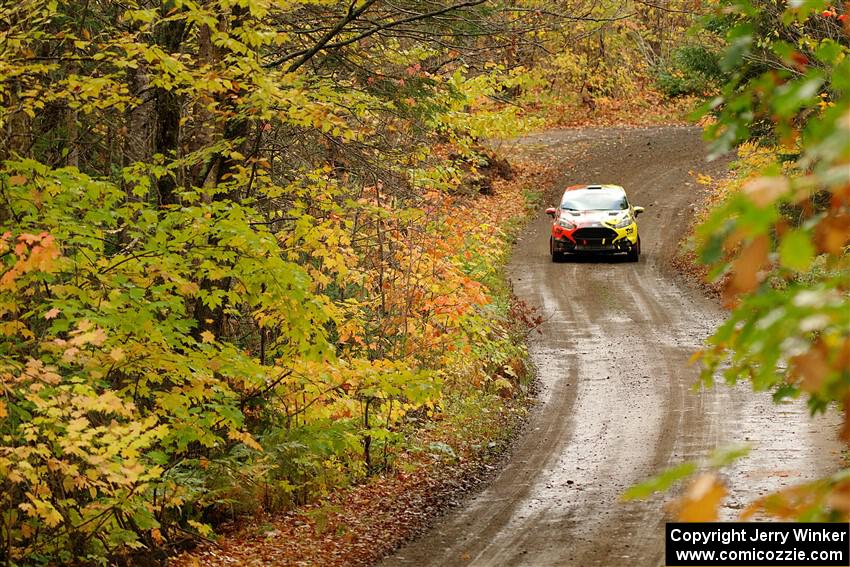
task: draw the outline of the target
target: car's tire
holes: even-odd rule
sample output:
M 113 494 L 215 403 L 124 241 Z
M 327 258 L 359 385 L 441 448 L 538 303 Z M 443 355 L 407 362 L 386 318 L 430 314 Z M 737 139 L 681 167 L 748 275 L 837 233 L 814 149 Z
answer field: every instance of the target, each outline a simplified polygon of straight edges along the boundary
M 628 253 L 627 257 L 628 261 L 633 262 L 638 262 L 640 254 L 641 249 L 640 242 L 640 237 L 637 241 L 631 248 Z
M 563 259 L 563 253 L 555 250 L 554 245 L 554 241 L 552 237 L 550 237 L 550 254 L 552 262 L 555 263 L 561 262 Z

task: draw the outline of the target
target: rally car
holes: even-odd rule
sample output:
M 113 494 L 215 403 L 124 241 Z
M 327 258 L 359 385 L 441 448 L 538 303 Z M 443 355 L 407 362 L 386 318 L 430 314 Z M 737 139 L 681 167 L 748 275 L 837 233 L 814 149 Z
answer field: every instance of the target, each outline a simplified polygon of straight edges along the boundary
M 559 261 L 565 254 L 588 253 L 625 254 L 630 261 L 638 261 L 640 253 L 640 239 L 636 222 L 636 216 L 643 212 L 645 208 L 630 205 L 624 189 L 617 185 L 574 185 L 565 190 L 559 207 L 545 210 L 553 219 L 550 241 L 550 252 L 553 261 Z

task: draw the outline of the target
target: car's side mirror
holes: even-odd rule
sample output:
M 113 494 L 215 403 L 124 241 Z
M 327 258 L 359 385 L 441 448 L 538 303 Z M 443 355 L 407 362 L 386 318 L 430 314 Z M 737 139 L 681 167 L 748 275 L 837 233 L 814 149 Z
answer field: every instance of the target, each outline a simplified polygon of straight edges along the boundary
M 557 213 L 557 209 L 553 207 L 552 207 L 545 209 L 545 213 L 550 216 L 554 218 L 555 217 Z
M 634 206 L 633 208 L 635 216 L 636 216 L 644 212 L 645 210 L 645 208 L 640 206 Z

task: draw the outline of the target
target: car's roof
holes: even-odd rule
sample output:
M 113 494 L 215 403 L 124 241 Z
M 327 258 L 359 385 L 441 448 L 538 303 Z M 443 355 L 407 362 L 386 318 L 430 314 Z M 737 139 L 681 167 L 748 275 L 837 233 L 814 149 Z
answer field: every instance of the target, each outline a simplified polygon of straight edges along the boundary
M 626 193 L 623 187 L 619 185 L 611 184 L 579 184 L 570 186 L 565 189 L 565 193 L 572 191 L 589 189 L 590 190 L 605 190 Z

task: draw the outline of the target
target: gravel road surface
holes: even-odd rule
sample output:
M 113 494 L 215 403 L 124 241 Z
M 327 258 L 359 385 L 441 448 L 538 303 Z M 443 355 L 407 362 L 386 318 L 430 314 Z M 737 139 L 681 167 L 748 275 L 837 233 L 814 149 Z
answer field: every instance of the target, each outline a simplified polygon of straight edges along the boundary
M 512 151 L 530 153 L 558 164 L 563 174 L 557 187 L 548 189 L 546 205 L 556 206 L 561 187 L 574 183 L 618 183 L 625 186 L 633 203 L 647 208 L 639 220 L 643 252 L 639 264 L 597 258 L 553 264 L 548 255 L 549 218 L 541 211 L 520 237 L 509 271 L 517 296 L 539 309 L 546 320 L 529 345 L 541 387 L 540 400 L 505 467 L 488 486 L 439 519 L 430 530 L 384 561 L 383 566 L 654 566 L 663 565 L 664 496 L 626 505 L 618 499 L 625 489 L 665 467 L 705 455 L 720 445 L 749 441 L 754 447 L 752 455 L 724 473 L 731 492 L 723 516 L 732 520 L 746 502 L 767 491 L 837 469 L 839 445 L 834 441 L 837 417 L 809 418 L 802 404 L 773 405 L 768 395 L 751 393 L 746 386 L 694 392 L 695 371 L 686 361 L 724 316 L 718 305 L 675 275 L 668 264 L 702 190 L 688 172 L 717 173 L 723 163 L 707 164 L 698 129 L 683 127 L 650 128 L 551 131 L 521 139 Z

